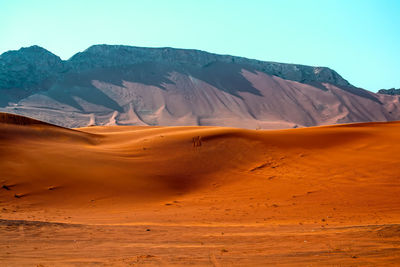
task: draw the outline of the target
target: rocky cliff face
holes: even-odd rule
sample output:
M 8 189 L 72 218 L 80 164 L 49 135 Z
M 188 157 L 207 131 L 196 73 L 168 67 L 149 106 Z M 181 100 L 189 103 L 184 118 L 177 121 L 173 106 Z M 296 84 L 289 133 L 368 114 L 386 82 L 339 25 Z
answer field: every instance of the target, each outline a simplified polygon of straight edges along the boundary
M 0 57 L 0 89 L 18 89 L 31 90 L 37 88 L 45 81 L 53 76 L 57 76 L 65 69 L 64 62 L 59 57 L 44 49 L 38 46 L 31 46 L 33 47 L 23 48 L 17 51 L 11 51 L 4 53 Z
M 218 55 L 196 50 L 165 48 L 147 48 L 124 46 L 95 45 L 65 61 L 42 48 L 36 46 L 8 52 L 0 56 L 0 111 L 20 114 L 67 127 L 77 127 L 93 125 L 214 125 L 253 128 L 285 128 L 350 122 L 400 120 L 400 105 L 397 97 L 373 93 L 353 86 L 330 68 L 268 62 L 226 55 Z
M 0 98 L 0 106 L 8 104 L 8 102 L 12 102 L 17 101 L 25 97 L 42 90 L 47 90 L 56 81 L 58 76 L 65 70 L 64 62 L 59 57 L 38 46 L 31 46 L 33 47 L 23 48 L 17 51 L 10 51 L 0 55 L 0 92 L 2 95 Z
M 304 83 L 315 82 L 326 82 L 337 85 L 346 86 L 350 86 L 350 84 L 338 74 L 334 71 L 325 67 L 315 67 L 300 65 L 268 62 L 227 55 L 219 55 L 197 50 L 166 48 L 149 48 L 115 45 L 94 45 L 82 52 L 78 53 L 65 62 L 58 57 L 45 49 L 38 46 L 33 46 L 15 51 L 11 51 L 4 53 L 0 56 L 0 89 L 12 89 L 10 88 L 29 90 L 41 88 L 42 90 L 47 88 L 41 84 L 50 78 L 56 78 L 64 73 L 75 72 L 81 72 L 98 68 L 121 67 L 146 62 L 154 62 L 166 64 L 195 66 L 202 67 L 216 62 L 235 63 L 248 66 L 258 71 L 277 76 L 286 79 Z
M 400 88 L 398 89 L 393 88 L 389 89 L 381 89 L 377 92 L 380 94 L 393 95 L 400 95 Z
M 335 71 L 325 67 L 315 67 L 300 65 L 268 62 L 227 55 L 219 55 L 197 50 L 166 48 L 146 48 L 129 46 L 113 45 L 95 45 L 90 47 L 86 50 L 73 56 L 68 62 L 68 66 L 75 71 L 82 71 L 96 68 L 117 67 L 146 62 L 157 62 L 166 64 L 187 65 L 202 67 L 215 62 L 234 63 L 248 66 L 258 71 L 277 76 L 285 79 L 304 83 L 317 82 L 326 82 L 337 85 L 344 86 L 350 86 L 350 84 L 337 73 Z

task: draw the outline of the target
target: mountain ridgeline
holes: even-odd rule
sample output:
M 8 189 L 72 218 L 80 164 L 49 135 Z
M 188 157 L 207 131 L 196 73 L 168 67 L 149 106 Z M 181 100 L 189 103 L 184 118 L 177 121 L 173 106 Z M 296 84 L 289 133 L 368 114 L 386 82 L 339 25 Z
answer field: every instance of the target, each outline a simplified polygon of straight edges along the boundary
M 398 89 L 392 88 L 390 89 L 381 89 L 377 92 L 381 94 L 394 95 L 400 95 L 400 88 Z
M 284 128 L 352 122 L 399 120 L 399 97 L 373 93 L 352 85 L 333 70 L 325 67 L 318 67 L 262 61 L 227 55 L 219 55 L 197 50 L 166 48 L 148 48 L 114 45 L 94 45 L 64 61 L 54 54 L 38 46 L 34 46 L 4 53 L 0 57 L 0 111 L 28 116 L 66 127 L 78 127 L 94 125 L 215 125 L 251 128 Z

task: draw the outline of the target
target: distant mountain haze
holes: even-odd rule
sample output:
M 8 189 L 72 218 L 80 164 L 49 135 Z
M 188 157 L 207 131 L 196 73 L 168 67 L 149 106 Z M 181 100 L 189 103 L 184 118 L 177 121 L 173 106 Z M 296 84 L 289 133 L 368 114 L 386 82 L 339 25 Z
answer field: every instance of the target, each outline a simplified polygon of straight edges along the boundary
M 23 115 L 65 127 L 80 127 L 94 125 L 211 125 L 267 129 L 300 127 L 352 122 L 385 121 L 400 120 L 400 111 L 399 96 L 382 92 L 378 94 L 353 86 L 333 70 L 325 67 L 318 67 L 262 61 L 227 55 L 219 55 L 197 50 L 166 48 L 148 48 L 113 45 L 94 45 L 64 61 L 44 48 L 34 46 L 4 53 L 0 57 L 0 111 Z

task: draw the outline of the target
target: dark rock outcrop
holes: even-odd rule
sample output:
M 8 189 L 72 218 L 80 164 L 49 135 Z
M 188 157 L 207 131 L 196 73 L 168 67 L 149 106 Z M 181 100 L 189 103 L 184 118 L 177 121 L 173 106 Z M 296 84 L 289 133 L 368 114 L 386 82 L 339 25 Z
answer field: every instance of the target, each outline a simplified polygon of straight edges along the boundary
M 381 89 L 377 92 L 380 94 L 393 95 L 400 95 L 400 88 L 398 89 L 393 88 L 389 89 Z

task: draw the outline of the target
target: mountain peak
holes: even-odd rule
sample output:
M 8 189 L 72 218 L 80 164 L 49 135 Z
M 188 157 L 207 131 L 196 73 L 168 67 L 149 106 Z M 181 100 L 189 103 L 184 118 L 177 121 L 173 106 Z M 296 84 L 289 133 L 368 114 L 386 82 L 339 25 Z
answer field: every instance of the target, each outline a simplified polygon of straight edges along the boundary
M 19 51 L 27 51 L 38 52 L 42 52 L 51 53 L 51 52 L 44 48 L 40 46 L 36 45 L 34 45 L 27 47 L 23 47 L 18 50 Z
M 57 56 L 46 49 L 40 46 L 36 45 L 31 45 L 33 46 L 26 47 L 22 47 L 18 50 L 11 50 L 6 52 L 1 55 L 0 54 L 0 59 L 7 60 L 7 58 L 12 57 L 20 57 L 20 58 L 24 57 L 28 57 L 33 55 L 37 55 L 50 57 L 59 59 L 61 62 L 61 59 Z
M 33 46 L 20 48 L 19 50 L 14 50 L 3 53 L 0 57 L 0 89 L 12 89 L 14 88 L 23 89 L 30 92 L 39 90 L 44 87 L 43 82 L 54 76 L 64 69 L 64 63 L 60 58 L 49 51 L 39 46 L 35 45 Z

